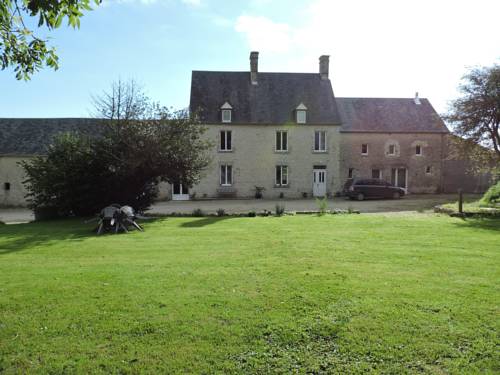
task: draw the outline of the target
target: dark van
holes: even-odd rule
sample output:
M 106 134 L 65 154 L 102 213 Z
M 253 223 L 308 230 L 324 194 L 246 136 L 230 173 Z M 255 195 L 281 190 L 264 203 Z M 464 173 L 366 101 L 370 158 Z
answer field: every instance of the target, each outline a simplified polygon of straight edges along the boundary
M 355 178 L 351 179 L 348 179 L 344 186 L 344 194 L 351 199 L 361 200 L 375 198 L 387 198 L 398 199 L 405 195 L 405 190 L 402 188 L 393 186 L 388 182 L 382 179 L 364 178 Z

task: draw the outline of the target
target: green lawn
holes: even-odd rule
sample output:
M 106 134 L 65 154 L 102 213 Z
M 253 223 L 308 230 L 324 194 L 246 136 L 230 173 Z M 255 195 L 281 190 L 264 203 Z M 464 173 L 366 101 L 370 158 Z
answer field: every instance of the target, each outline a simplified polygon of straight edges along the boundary
M 299 216 L 256 218 L 171 218 L 146 223 L 146 232 L 96 237 L 89 232 L 92 225 L 77 220 L 0 226 L 0 373 L 197 373 L 360 373 L 369 371 L 387 374 L 420 373 L 496 373 L 500 372 L 499 341 L 500 220 L 465 220 L 428 214 Z

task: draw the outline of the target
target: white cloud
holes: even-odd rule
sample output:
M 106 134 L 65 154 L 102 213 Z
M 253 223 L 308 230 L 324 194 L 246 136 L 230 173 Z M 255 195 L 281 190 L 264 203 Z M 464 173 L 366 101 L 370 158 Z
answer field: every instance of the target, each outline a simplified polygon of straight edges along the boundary
M 238 17 L 236 22 L 235 29 L 238 32 L 245 34 L 251 50 L 259 50 L 263 52 L 287 52 L 292 44 L 290 27 L 286 24 L 276 23 L 265 17 L 259 16 L 250 16 L 245 15 Z
M 334 0 L 314 0 L 301 12 L 299 23 L 279 23 L 262 16 L 242 15 L 237 19 L 235 30 L 244 35 L 250 49 L 262 51 L 260 66 L 266 70 L 283 71 L 317 71 L 318 56 L 325 54 L 332 55 L 330 73 L 335 92 L 340 96 L 412 96 L 415 91 L 420 91 L 422 97 L 429 97 L 439 111 L 445 111 L 447 101 L 454 98 L 459 80 L 468 65 L 490 65 L 500 59 L 500 39 L 497 16 L 500 12 L 500 2 L 496 0 L 457 1 L 445 0 L 440 1 L 430 0 L 407 1 L 393 0 L 362 0 L 356 1 Z

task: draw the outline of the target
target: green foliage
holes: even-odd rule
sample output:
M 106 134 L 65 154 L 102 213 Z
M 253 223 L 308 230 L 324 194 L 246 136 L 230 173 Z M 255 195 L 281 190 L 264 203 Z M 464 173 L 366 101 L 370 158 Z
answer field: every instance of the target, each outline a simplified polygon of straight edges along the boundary
M 17 79 L 28 80 L 32 74 L 41 69 L 44 65 L 54 69 L 58 69 L 58 57 L 53 47 L 48 46 L 48 41 L 35 36 L 32 30 L 28 29 L 24 21 L 24 17 L 38 17 L 38 27 L 46 27 L 49 31 L 60 27 L 65 18 L 69 26 L 76 28 L 80 28 L 80 19 L 86 10 L 90 12 L 92 4 L 99 5 L 102 0 L 65 0 L 51 1 L 29 0 L 0 0 L 0 65 L 2 69 L 13 66 Z
M 224 209 L 222 208 L 218 208 L 216 212 L 218 217 L 222 217 L 226 215 L 226 213 Z
M 495 185 L 491 186 L 488 190 L 483 196 L 479 202 L 481 206 L 491 206 L 495 205 L 500 204 L 500 181 L 495 184 Z
M 192 215 L 194 217 L 204 217 L 205 215 L 204 211 L 202 209 L 198 208 L 193 210 Z
M 280 204 L 276 204 L 275 209 L 275 215 L 281 217 L 279 216 L 283 216 L 285 212 L 285 206 Z
M 451 156 L 468 159 L 476 164 L 472 168 L 480 172 L 490 171 L 494 173 L 500 173 L 500 65 L 492 65 L 494 66 L 471 69 L 463 78 L 460 88 L 462 96 L 453 102 L 448 114 L 445 118 L 452 127 L 454 133 L 457 137 L 451 139 Z
M 318 208 L 319 212 L 319 215 L 325 215 L 328 211 L 328 201 L 326 197 L 324 197 L 320 199 L 318 198 L 316 198 L 316 204 Z
M 98 110 L 104 111 L 108 108 L 111 114 L 109 118 L 101 121 L 98 134 L 63 134 L 56 138 L 45 156 L 21 163 L 27 174 L 26 184 L 30 208 L 49 207 L 56 208 L 62 216 L 94 214 L 107 205 L 114 203 L 130 205 L 140 212 L 148 208 L 157 195 L 159 182 L 180 183 L 191 186 L 198 181 L 201 172 L 210 162 L 206 152 L 212 144 L 201 138 L 205 130 L 196 118 L 182 111 L 172 113 L 152 102 L 132 83 L 124 84 L 119 82 L 118 94 L 113 92 L 108 96 L 109 102 L 101 102 Z M 115 108 L 120 108 L 118 116 Z

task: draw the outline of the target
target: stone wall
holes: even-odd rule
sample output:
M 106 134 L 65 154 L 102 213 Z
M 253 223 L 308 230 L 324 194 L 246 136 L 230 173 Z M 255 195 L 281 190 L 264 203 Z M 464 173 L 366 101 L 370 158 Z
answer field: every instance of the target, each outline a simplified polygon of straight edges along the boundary
M 407 188 L 410 193 L 435 193 L 442 190 L 443 145 L 445 134 L 429 134 L 425 133 L 415 134 L 391 133 L 341 133 L 341 155 L 340 162 L 342 180 L 348 179 L 349 168 L 354 168 L 354 176 L 372 178 L 372 169 L 380 169 L 382 173 L 382 178 L 391 182 L 391 168 L 407 168 Z M 362 155 L 362 144 L 368 144 L 368 155 Z M 390 144 L 395 146 L 394 155 L 389 155 Z M 421 155 L 416 154 L 417 145 L 421 146 Z
M 30 157 L 20 157 L 0 156 L 0 207 L 19 206 L 26 206 L 27 202 L 24 198 L 27 192 L 22 182 L 26 178 L 23 169 L 18 164 L 20 161 L 30 159 Z M 6 189 L 6 183 L 10 185 L 10 189 Z
M 195 194 L 197 198 L 213 198 L 221 196 L 220 175 L 220 164 L 232 164 L 233 172 L 233 184 L 231 188 L 222 188 L 222 190 L 232 191 L 238 197 L 253 197 L 255 193 L 255 186 L 265 187 L 263 194 L 265 198 L 278 198 L 282 192 L 285 198 L 300 198 L 304 192 L 310 197 L 312 193 L 313 166 L 318 165 L 326 166 L 327 174 L 327 193 L 332 194 L 340 190 L 343 182 L 340 177 L 338 160 L 340 151 L 339 126 L 292 125 L 288 126 L 264 125 L 226 125 L 207 125 L 206 137 L 215 142 L 211 152 L 212 160 L 211 165 L 204 173 L 200 183 L 190 189 L 190 194 Z M 275 187 L 275 167 L 280 164 L 288 166 L 288 173 L 289 185 L 285 187 Z M 232 130 L 232 152 L 219 152 L 219 139 L 221 130 Z M 276 130 L 286 130 L 288 134 L 288 152 L 275 152 Z M 314 151 L 314 131 L 327 131 L 327 152 L 318 152 Z M 161 189 L 161 197 L 167 197 L 170 189 L 164 184 Z

